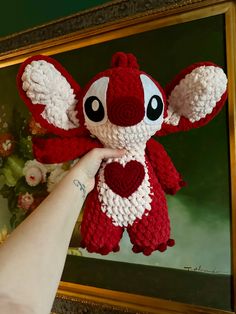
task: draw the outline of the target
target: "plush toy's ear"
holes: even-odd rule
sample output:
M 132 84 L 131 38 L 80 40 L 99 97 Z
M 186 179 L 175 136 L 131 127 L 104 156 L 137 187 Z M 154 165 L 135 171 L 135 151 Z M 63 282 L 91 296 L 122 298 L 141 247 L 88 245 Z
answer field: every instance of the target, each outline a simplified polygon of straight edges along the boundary
M 157 132 L 157 136 L 165 135 L 169 133 L 181 131 L 186 131 L 190 129 L 200 127 L 206 124 L 217 115 L 223 106 L 227 98 L 227 77 L 220 67 L 210 62 L 203 63 L 197 63 L 192 65 L 180 72 L 166 88 L 167 104 L 167 116 L 166 116 L 161 130 Z
M 69 74 L 57 61 L 47 56 L 37 55 L 28 59 L 23 63 L 22 63 L 17 76 L 17 84 L 20 96 L 26 104 L 37 122 L 52 133 L 62 136 L 74 136 L 84 132 L 83 125 L 83 121 L 79 121 L 77 113 L 75 109 L 78 101 L 78 95 L 80 90 L 79 86 Z

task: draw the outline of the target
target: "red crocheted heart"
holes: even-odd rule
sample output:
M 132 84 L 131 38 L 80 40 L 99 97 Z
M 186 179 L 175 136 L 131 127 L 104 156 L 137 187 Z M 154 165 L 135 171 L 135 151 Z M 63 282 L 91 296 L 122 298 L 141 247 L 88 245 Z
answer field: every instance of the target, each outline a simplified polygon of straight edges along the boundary
M 111 190 L 122 197 L 128 197 L 136 191 L 142 182 L 144 178 L 145 173 L 144 168 L 142 164 L 136 161 L 132 160 L 133 161 L 128 162 L 124 167 L 117 162 L 113 162 L 106 165 L 104 172 L 105 182 L 109 186 Z

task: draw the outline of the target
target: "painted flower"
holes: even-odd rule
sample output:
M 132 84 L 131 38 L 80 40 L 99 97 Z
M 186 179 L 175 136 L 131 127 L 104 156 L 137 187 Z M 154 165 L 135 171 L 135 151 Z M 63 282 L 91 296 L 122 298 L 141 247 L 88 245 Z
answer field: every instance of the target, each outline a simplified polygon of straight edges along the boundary
M 25 165 L 23 171 L 26 181 L 30 186 L 35 186 L 46 181 L 46 176 L 47 170 L 45 166 L 36 160 L 30 160 L 25 163 Z
M 7 227 L 5 225 L 2 229 L 1 231 L 0 229 L 0 244 L 2 244 L 7 238 L 9 236 Z
M 45 168 L 46 168 L 48 173 L 50 173 L 54 171 L 56 169 L 60 167 L 63 167 L 63 163 L 54 163 L 52 164 L 44 164 Z
M 66 171 L 60 166 L 53 170 L 50 174 L 47 181 L 47 191 L 50 193 L 58 182 L 66 175 L 68 171 Z
M 31 193 L 25 192 L 27 193 L 20 193 L 18 197 L 18 201 L 17 204 L 18 208 L 20 208 L 26 211 L 28 211 L 33 203 L 34 202 L 34 198 Z
M 45 135 L 47 132 L 47 130 L 41 126 L 38 122 L 37 123 L 33 117 L 32 117 L 29 123 L 29 129 L 32 135 Z
M 6 157 L 12 154 L 15 145 L 14 144 L 14 137 L 9 133 L 5 133 L 0 135 L 0 156 L 2 157 Z

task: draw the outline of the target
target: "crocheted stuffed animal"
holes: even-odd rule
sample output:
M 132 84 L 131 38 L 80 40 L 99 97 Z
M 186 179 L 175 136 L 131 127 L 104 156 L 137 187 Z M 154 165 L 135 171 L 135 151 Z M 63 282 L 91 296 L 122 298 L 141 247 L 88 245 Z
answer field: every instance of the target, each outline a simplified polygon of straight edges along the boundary
M 196 63 L 180 72 L 167 87 L 165 91 L 151 76 L 140 70 L 134 55 L 118 52 L 112 57 L 112 67 L 96 75 L 83 90 L 58 62 L 46 56 L 34 56 L 28 59 L 21 65 L 18 75 L 18 88 L 21 96 L 36 120 L 54 136 L 36 137 L 32 140 L 35 158 L 42 163 L 56 163 L 76 159 L 94 147 L 126 148 L 127 153 L 120 159 L 109 159 L 103 162 L 96 178 L 96 186 L 86 200 L 81 228 L 82 244 L 90 252 L 104 254 L 119 251 L 119 242 L 126 227 L 135 253 L 142 252 L 148 256 L 155 250 L 164 251 L 168 246 L 174 246 L 174 240 L 170 238 L 170 226 L 165 193 L 174 194 L 185 184 L 161 144 L 152 138 L 153 135 L 164 135 L 174 132 L 187 130 L 205 125 L 220 111 L 227 97 L 227 79 L 222 69 L 211 62 Z

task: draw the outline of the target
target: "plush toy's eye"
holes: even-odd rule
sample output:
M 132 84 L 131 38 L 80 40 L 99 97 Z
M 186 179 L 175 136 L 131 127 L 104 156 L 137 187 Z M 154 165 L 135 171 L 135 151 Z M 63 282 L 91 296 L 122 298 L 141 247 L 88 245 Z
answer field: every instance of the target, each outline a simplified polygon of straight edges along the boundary
M 145 116 L 144 120 L 146 124 L 151 124 L 157 126 L 157 128 L 161 128 L 161 125 L 163 121 L 164 107 L 163 96 L 161 91 L 158 87 L 147 75 L 141 73 L 140 78 L 143 86 L 144 94 L 144 95 Z
M 163 111 L 163 103 L 161 97 L 157 95 L 153 95 L 150 99 L 148 103 L 147 110 L 147 118 L 152 121 L 156 121 L 161 115 Z
M 83 100 L 83 106 L 85 121 L 88 127 L 91 125 L 91 126 L 104 124 L 107 120 L 107 109 L 106 102 L 107 90 L 109 81 L 109 77 L 103 77 L 99 79 L 92 83 L 90 87 L 86 93 Z
M 87 116 L 91 121 L 98 122 L 102 121 L 104 119 L 105 113 L 103 105 L 99 98 L 95 96 L 91 96 L 87 98 L 84 105 L 84 109 Z

